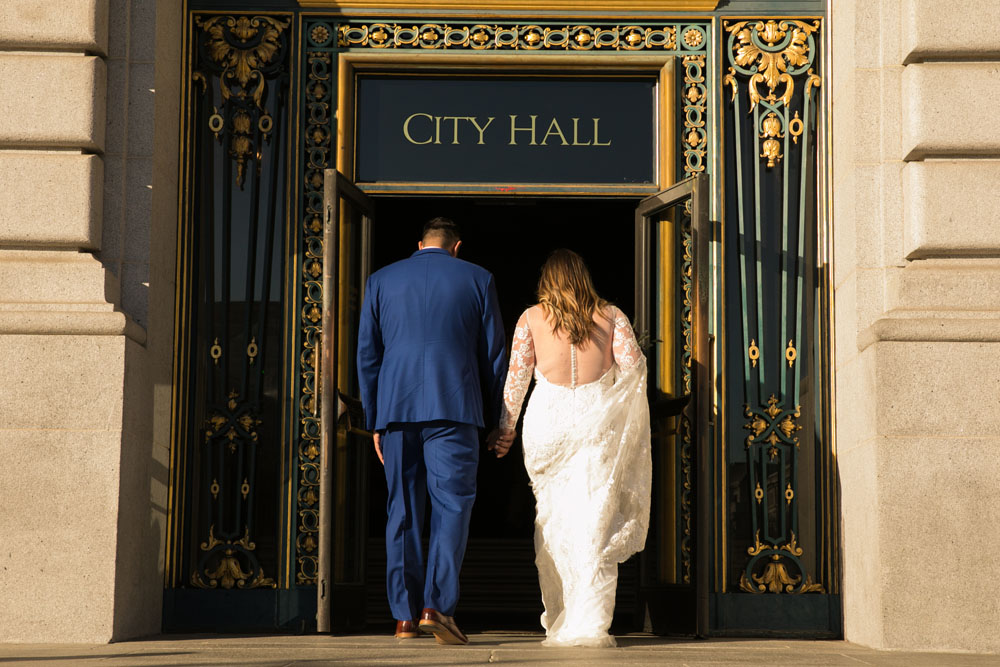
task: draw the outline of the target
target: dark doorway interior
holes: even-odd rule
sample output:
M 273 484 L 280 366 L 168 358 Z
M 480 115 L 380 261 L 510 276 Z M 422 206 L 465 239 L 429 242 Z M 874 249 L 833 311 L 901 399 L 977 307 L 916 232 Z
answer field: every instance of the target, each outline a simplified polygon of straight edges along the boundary
M 551 199 L 411 198 L 384 197 L 377 201 L 373 249 L 373 271 L 415 252 L 423 222 L 441 214 L 458 222 L 464 239 L 459 257 L 489 269 L 496 279 L 508 346 L 519 315 L 534 299 L 540 268 L 551 251 L 564 246 L 581 254 L 587 262 L 599 293 L 632 317 L 634 306 L 634 200 Z M 456 615 L 464 627 L 484 629 L 539 629 L 540 600 L 532 546 L 534 502 L 523 463 L 519 441 L 509 455 L 500 461 L 481 449 L 477 496 L 461 583 L 462 596 Z M 367 618 L 370 627 L 389 626 L 391 618 L 385 598 L 384 532 L 386 492 L 380 465 L 370 466 Z M 638 571 L 635 558 L 621 567 L 615 626 L 632 630 L 638 622 Z

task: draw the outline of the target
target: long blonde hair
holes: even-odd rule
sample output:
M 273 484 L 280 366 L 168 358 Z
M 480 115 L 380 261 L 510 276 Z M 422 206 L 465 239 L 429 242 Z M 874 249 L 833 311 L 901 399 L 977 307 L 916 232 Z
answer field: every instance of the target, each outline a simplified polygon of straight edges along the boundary
M 605 309 L 608 303 L 597 295 L 589 272 L 582 258 L 576 253 L 567 249 L 556 249 L 542 267 L 537 290 L 538 301 L 555 332 L 563 331 L 574 345 L 579 345 L 589 340 L 597 327 L 593 319 L 595 309 L 606 317 Z

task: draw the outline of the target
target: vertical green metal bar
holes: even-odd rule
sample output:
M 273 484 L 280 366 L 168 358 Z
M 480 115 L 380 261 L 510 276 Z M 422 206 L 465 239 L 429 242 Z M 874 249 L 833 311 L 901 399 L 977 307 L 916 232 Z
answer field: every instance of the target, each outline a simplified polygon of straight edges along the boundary
M 798 236 L 798 249 L 796 261 L 796 292 L 797 306 L 795 335 L 794 342 L 797 349 L 802 349 L 801 333 L 802 323 L 802 305 L 804 288 L 803 284 L 804 276 L 806 194 L 809 170 L 808 157 L 808 146 L 810 130 L 812 123 L 810 115 L 810 104 L 812 93 L 811 87 L 804 99 L 803 117 L 804 129 L 802 136 L 802 144 L 800 178 L 799 213 Z M 795 406 L 799 404 L 801 370 L 797 360 L 793 374 L 793 399 L 790 405 Z
M 743 196 L 744 190 L 741 155 L 742 150 L 741 137 L 741 129 L 742 117 L 740 113 L 739 95 L 734 93 L 734 121 L 736 157 L 737 205 L 739 237 L 740 282 L 742 302 L 743 348 L 744 385 L 749 392 L 750 380 L 750 361 L 747 349 L 750 343 L 747 301 L 746 245 L 745 221 Z
M 780 481 L 778 491 L 778 506 L 781 507 L 781 503 L 785 500 L 784 493 L 788 481 L 787 477 L 787 451 L 787 447 L 782 446 L 780 452 Z M 779 513 L 781 518 L 781 537 L 782 541 L 789 541 L 788 528 L 788 521 L 791 507 L 786 502 L 786 506 L 782 508 Z
M 799 487 L 798 482 L 798 447 L 790 447 L 792 460 L 791 471 L 791 484 L 793 491 L 793 497 L 789 506 L 789 511 L 791 518 L 791 532 L 798 534 L 797 508 Z
M 749 500 L 750 506 L 754 509 L 750 512 L 752 524 L 751 529 L 752 534 L 756 535 L 759 529 L 759 525 L 760 503 L 754 508 L 756 500 L 754 496 L 756 487 L 757 475 L 755 456 L 755 451 L 760 448 L 756 445 L 751 445 L 748 451 L 748 460 L 750 499 Z
M 760 120 L 759 106 L 754 106 L 754 155 L 753 159 L 755 184 L 754 191 L 755 219 L 755 234 L 756 292 L 757 299 L 756 306 L 756 314 L 758 334 L 758 346 L 761 351 L 760 359 L 758 363 L 758 376 L 759 382 L 758 401 L 765 392 L 765 359 L 763 355 L 764 348 L 763 323 L 762 274 L 761 222 L 760 187 L 760 138 L 759 134 Z
M 767 457 L 763 445 L 759 445 L 756 449 L 757 456 L 760 464 L 759 480 L 763 493 L 762 497 L 758 506 L 758 510 L 761 516 L 763 528 L 763 542 L 769 542 L 774 543 L 770 538 L 770 531 L 768 511 L 769 495 L 770 490 L 768 485 L 767 464 Z
M 789 187 L 788 183 L 790 158 L 789 151 L 788 106 L 785 104 L 782 116 L 782 126 L 784 130 L 784 147 L 782 193 L 782 260 L 783 264 L 781 290 L 781 336 L 778 342 L 778 350 L 780 354 L 781 347 L 787 339 L 788 313 L 788 285 L 792 268 L 792 263 L 789 253 L 789 213 L 788 209 Z M 781 381 L 780 386 L 782 404 L 787 405 L 787 388 L 788 370 L 783 363 L 779 363 Z

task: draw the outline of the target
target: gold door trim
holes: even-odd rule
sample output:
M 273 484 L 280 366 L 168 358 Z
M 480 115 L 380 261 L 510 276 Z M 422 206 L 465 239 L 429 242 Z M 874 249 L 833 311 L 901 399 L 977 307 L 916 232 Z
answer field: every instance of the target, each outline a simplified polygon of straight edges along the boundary
M 637 14 L 652 14 L 661 15 L 666 12 L 710 12 L 715 10 L 721 0 L 549 0 L 542 5 L 535 0 L 482 0 L 473 3 L 466 0 L 369 0 L 365 1 L 323 0 L 297 0 L 300 6 L 309 8 L 348 11 L 353 10 L 365 12 L 390 10 L 398 14 L 407 10 L 426 12 L 473 12 L 476 16 L 489 17 L 507 13 L 518 13 L 524 16 L 561 16 L 585 14 L 601 14 L 619 16 L 629 16 Z

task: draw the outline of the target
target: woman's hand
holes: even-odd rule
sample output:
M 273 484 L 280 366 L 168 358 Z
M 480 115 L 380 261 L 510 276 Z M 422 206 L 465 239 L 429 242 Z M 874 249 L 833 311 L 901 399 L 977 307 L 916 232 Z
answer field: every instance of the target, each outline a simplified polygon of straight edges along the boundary
M 516 430 L 505 430 L 499 429 L 496 433 L 498 434 L 494 442 L 494 446 L 491 448 L 495 451 L 497 458 L 501 458 L 507 454 L 511 447 L 516 436 Z

